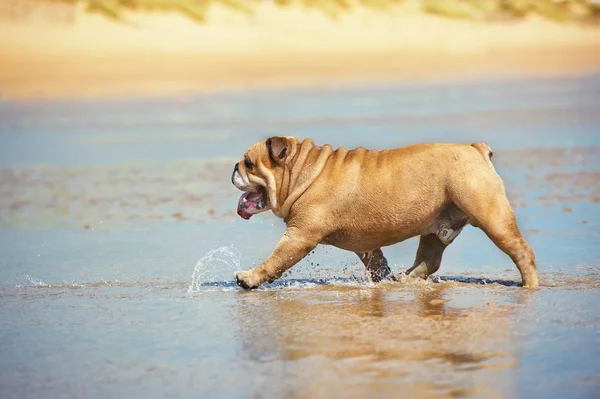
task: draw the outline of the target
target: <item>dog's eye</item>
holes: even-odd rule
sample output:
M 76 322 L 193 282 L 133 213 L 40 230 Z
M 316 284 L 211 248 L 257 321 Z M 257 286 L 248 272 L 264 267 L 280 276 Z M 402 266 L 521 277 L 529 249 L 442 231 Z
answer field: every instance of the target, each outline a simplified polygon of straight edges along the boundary
M 244 164 L 246 168 L 247 169 L 251 169 L 253 166 L 252 162 L 250 160 L 246 159 L 245 158 Z

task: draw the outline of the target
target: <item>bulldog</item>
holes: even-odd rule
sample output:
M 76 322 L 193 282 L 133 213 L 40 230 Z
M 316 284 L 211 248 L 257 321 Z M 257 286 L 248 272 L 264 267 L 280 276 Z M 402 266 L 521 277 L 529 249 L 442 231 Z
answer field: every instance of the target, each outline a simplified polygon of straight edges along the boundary
M 380 151 L 359 148 L 351 150 L 343 148 L 334 149 L 329 145 L 318 146 L 310 139 L 301 140 L 290 136 L 277 136 L 261 141 L 249 148 L 233 170 L 232 183 L 243 192 L 238 202 L 237 213 L 245 219 L 269 210 L 286 223 L 287 230 L 270 256 L 254 269 L 236 272 L 234 276 L 238 285 L 246 289 L 255 288 L 265 282 L 273 282 L 320 244 L 332 245 L 356 253 L 368 271 L 375 283 L 389 276 L 391 272 L 381 248 L 419 235 L 420 241 L 413 266 L 404 274 L 413 277 L 425 278 L 439 270 L 444 249 L 453 242 L 467 224 L 481 228 L 497 247 L 507 254 L 519 269 L 524 287 L 535 288 L 538 284 L 534 252 L 520 233 L 513 210 L 508 201 L 503 183 L 491 162 L 492 152 L 487 143 L 461 144 L 427 143 Z

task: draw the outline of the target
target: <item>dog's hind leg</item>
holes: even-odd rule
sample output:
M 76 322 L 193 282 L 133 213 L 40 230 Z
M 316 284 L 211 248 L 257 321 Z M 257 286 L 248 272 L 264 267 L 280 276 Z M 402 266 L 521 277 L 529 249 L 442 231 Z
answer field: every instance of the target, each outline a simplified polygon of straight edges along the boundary
M 485 173 L 478 172 L 477 178 L 457 179 L 450 185 L 449 189 L 453 201 L 468 217 L 471 224 L 480 227 L 494 243 L 500 249 L 508 255 L 519 269 L 524 287 L 534 288 L 539 285 L 535 262 L 535 254 L 529 245 L 522 236 L 518 227 L 515 215 L 506 194 L 503 182 L 492 167 L 489 169 L 481 168 Z M 489 155 L 485 158 L 489 161 Z
M 379 248 L 369 252 L 360 253 L 356 253 L 359 257 L 364 265 L 370 273 L 371 280 L 374 282 L 378 282 L 385 278 L 389 275 L 391 271 L 381 249 Z
M 416 277 L 425 278 L 438 270 L 440 266 L 443 253 L 447 245 L 440 240 L 436 234 L 420 235 L 420 241 L 413 267 L 404 273 L 411 277 Z
M 476 226 L 482 229 L 495 245 L 509 256 L 515 264 L 520 272 L 524 287 L 535 288 L 539 285 L 535 262 L 535 255 L 532 249 L 521 234 L 516 222 L 516 218 L 508 200 L 503 192 L 496 196 L 489 196 L 481 195 L 477 197 L 473 196 L 463 201 L 460 205 Z

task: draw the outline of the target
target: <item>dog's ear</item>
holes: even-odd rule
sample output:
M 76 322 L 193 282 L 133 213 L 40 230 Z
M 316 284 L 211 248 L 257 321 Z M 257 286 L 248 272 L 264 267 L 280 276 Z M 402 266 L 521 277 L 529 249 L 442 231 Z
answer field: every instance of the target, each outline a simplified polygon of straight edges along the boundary
M 290 143 L 287 137 L 275 136 L 277 137 L 272 137 L 266 140 L 267 148 L 270 156 L 273 161 L 280 164 L 284 162 L 290 151 Z

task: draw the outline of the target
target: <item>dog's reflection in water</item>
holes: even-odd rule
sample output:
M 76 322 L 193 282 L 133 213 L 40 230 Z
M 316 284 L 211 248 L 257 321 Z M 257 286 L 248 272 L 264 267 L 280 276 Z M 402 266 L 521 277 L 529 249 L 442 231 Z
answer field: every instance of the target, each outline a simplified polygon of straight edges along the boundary
M 447 283 L 420 282 L 416 284 L 381 284 L 376 287 L 321 286 L 308 289 L 278 289 L 239 293 L 237 325 L 242 345 L 242 357 L 254 364 L 253 375 L 261 375 L 254 386 L 257 392 L 296 397 L 363 397 L 368 394 L 379 393 L 396 397 L 455 397 L 481 394 L 496 397 L 511 396 L 517 360 L 513 351 L 513 333 L 523 290 L 500 287 L 501 295 L 510 305 L 496 305 L 485 300 L 491 287 L 480 288 L 452 282 Z M 469 306 L 454 306 L 455 299 Z

